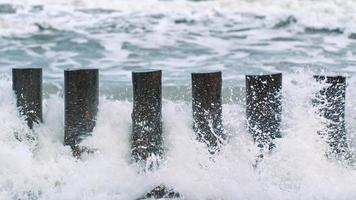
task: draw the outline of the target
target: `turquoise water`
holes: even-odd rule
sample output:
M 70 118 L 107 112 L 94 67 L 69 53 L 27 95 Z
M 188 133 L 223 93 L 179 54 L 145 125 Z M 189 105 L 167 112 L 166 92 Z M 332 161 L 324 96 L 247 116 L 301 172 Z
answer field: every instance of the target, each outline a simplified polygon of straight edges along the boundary
M 258 1 L 187 1 L 183 0 L 169 1 L 150 0 L 141 2 L 119 0 L 98 2 L 60 0 L 53 3 L 22 1 L 16 3 L 6 2 L 0 4 L 0 38 L 1 72 L 9 74 L 11 67 L 43 67 L 46 80 L 63 81 L 63 69 L 90 68 L 100 68 L 102 82 L 118 82 L 122 85 L 130 85 L 131 71 L 157 69 L 164 70 L 164 85 L 182 85 L 190 83 L 190 72 L 223 71 L 225 85 L 243 85 L 244 74 L 253 74 L 283 72 L 293 72 L 305 68 L 318 72 L 322 71 L 353 75 L 356 70 L 355 64 L 356 46 L 354 23 L 355 15 L 352 7 L 355 3 L 351 1 L 342 2 L 334 1 L 290 1 L 282 2 L 262 0 Z

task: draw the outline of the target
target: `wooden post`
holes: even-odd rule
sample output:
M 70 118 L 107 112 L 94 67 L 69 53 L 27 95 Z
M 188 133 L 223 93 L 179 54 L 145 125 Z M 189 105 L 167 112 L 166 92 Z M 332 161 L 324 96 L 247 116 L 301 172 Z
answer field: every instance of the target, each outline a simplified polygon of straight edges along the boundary
M 68 70 L 64 71 L 65 83 L 65 136 L 64 141 L 65 145 L 71 146 L 74 155 L 79 156 L 82 150 L 78 146 L 83 137 L 88 136 L 92 132 L 95 125 L 98 108 L 99 80 L 98 69 L 83 69 L 79 70 Z
M 163 185 L 161 185 L 156 187 L 142 197 L 141 197 L 135 200 L 140 200 L 157 199 L 177 199 L 181 197 L 181 195 L 173 190 L 168 188 Z
M 281 93 L 282 85 L 282 73 L 266 75 L 246 75 L 246 106 L 247 124 L 249 132 L 253 137 L 255 142 L 257 143 L 260 148 L 266 148 L 270 151 L 274 146 L 272 140 L 281 137 L 280 130 L 281 119 L 282 105 L 282 97 Z
M 221 97 L 222 83 L 221 72 L 216 72 L 212 73 L 192 73 L 192 96 L 193 124 L 193 128 L 197 136 L 198 140 L 207 144 L 210 152 L 212 154 L 219 150 L 221 146 L 226 138 L 222 122 L 222 106 Z
M 345 123 L 345 104 L 346 82 L 346 78 L 342 76 L 313 76 L 318 82 L 327 84 L 327 87 L 323 88 L 316 96 L 313 100 L 314 105 L 318 106 L 321 116 L 328 120 L 327 123 L 325 133 L 327 137 L 327 141 L 330 146 L 332 154 L 341 154 L 347 152 L 347 141 Z
M 42 68 L 26 68 L 22 69 L 18 68 L 19 69 L 12 69 L 13 90 L 14 90 L 17 100 L 17 105 L 19 109 L 20 114 L 24 116 L 28 126 L 32 129 L 35 124 L 38 124 L 43 121 L 42 116 Z
M 146 161 L 151 155 L 162 156 L 162 132 L 161 109 L 161 80 L 162 72 L 160 71 L 142 72 L 132 72 L 133 93 L 132 132 L 132 156 L 137 161 Z

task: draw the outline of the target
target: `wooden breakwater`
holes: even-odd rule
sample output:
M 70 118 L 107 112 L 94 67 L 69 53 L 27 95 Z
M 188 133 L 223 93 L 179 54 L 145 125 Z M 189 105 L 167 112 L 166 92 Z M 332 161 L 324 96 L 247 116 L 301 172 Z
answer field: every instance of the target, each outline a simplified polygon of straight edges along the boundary
M 162 155 L 162 95 L 161 91 L 162 85 L 162 71 L 152 71 L 150 72 L 132 72 L 133 96 L 132 129 L 132 154 L 135 160 L 146 160 L 151 154 Z M 246 75 L 246 113 L 247 129 L 258 146 L 269 149 L 273 148 L 273 139 L 281 137 L 280 130 L 282 115 L 282 73 L 266 75 Z M 99 69 L 83 69 L 81 70 L 64 70 L 65 117 L 65 126 L 64 143 L 77 151 L 77 146 L 84 137 L 89 136 L 95 126 L 96 117 L 99 101 Z M 223 126 L 222 115 L 221 91 L 222 85 L 222 75 L 220 71 L 210 73 L 193 73 L 191 78 L 192 82 L 192 105 L 193 127 L 198 140 L 206 144 L 213 155 L 220 148 L 226 138 Z M 327 126 L 330 137 L 337 139 L 329 144 L 337 154 L 346 147 L 345 109 L 346 78 L 341 76 L 313 76 L 317 82 L 324 82 L 329 85 L 320 91 L 313 100 L 314 105 L 321 106 L 320 114 L 331 122 Z M 30 128 L 42 122 L 42 69 L 38 68 L 12 69 L 13 89 L 15 93 L 20 114 L 24 116 L 27 123 Z
M 163 155 L 162 140 L 162 92 L 162 71 L 153 71 L 149 72 L 132 72 L 133 96 L 132 127 L 131 140 L 131 154 L 134 161 L 145 163 L 151 155 L 159 156 Z M 87 150 L 79 145 L 83 138 L 90 136 L 95 124 L 99 101 L 99 69 L 83 69 L 79 70 L 64 70 L 64 84 L 65 110 L 64 115 L 65 123 L 64 144 L 72 147 L 73 155 L 79 158 L 82 153 Z M 281 137 L 282 109 L 282 73 L 265 75 L 246 75 L 246 119 L 247 129 L 258 147 L 269 150 L 274 148 L 274 139 Z M 222 117 L 222 72 L 213 72 L 211 73 L 193 73 L 191 77 L 192 83 L 192 107 L 193 127 L 197 140 L 207 145 L 209 153 L 213 155 L 220 150 L 226 142 L 227 137 L 224 129 Z M 348 150 L 345 126 L 345 98 L 346 78 L 341 76 L 313 76 L 317 82 L 324 82 L 328 85 L 315 95 L 314 105 L 320 107 L 320 115 L 329 120 L 325 131 L 330 140 L 329 145 L 333 155 L 345 154 Z M 42 122 L 42 69 L 36 68 L 12 69 L 13 87 L 17 100 L 20 115 L 24 116 L 30 129 Z M 159 198 L 161 194 L 166 195 L 166 190 L 174 197 L 179 197 L 179 194 L 160 185 L 145 195 Z

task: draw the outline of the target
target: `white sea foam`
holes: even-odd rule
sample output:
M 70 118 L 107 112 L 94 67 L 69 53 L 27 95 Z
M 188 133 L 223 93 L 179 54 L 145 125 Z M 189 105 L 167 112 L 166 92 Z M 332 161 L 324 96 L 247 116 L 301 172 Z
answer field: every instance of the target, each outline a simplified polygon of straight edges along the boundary
M 69 147 L 63 146 L 63 98 L 55 94 L 44 100 L 44 123 L 32 133 L 18 117 L 10 82 L 6 77 L 1 79 L 0 109 L 4 112 L 0 114 L 2 124 L 0 138 L 0 198 L 5 199 L 30 199 L 30 195 L 44 199 L 135 199 L 159 184 L 164 184 L 181 193 L 187 199 L 330 199 L 354 199 L 356 195 L 356 170 L 338 162 L 326 158 L 325 154 L 327 147 L 325 142 L 317 133 L 323 126 L 323 119 L 316 114 L 310 100 L 321 87 L 312 78 L 311 73 L 304 72 L 293 74 L 285 74 L 283 82 L 283 138 L 276 140 L 277 147 L 273 153 L 267 155 L 257 168 L 252 167 L 259 152 L 245 128 L 244 106 L 233 102 L 223 105 L 224 124 L 229 136 L 228 142 L 221 153 L 211 160 L 204 145 L 196 141 L 193 132 L 190 104 L 186 102 L 172 102 L 164 99 L 163 113 L 165 156 L 158 171 L 138 174 L 139 169 L 130 158 L 129 148 L 132 102 L 109 100 L 101 96 L 97 124 L 92 135 L 83 144 L 96 150 L 94 154 L 87 155 L 81 160 L 77 160 L 72 157 Z M 348 136 L 354 136 L 356 112 L 353 99 L 356 94 L 352 87 L 347 88 L 347 110 Z M 19 141 L 14 138 L 14 133 L 24 139 L 26 134 L 36 134 L 37 141 Z M 350 79 L 349 84 L 354 84 L 356 79 Z
M 355 32 L 353 22 L 356 18 L 355 1 L 296 1 L 292 0 L 282 1 L 265 0 L 253 1 L 242 0 L 190 1 L 183 0 L 163 1 L 154 0 L 140 1 L 106 0 L 102 1 L 76 0 L 58 0 L 49 2 L 41 0 L 30 1 L 22 0 L 14 2 L 0 0 L 0 4 L 7 3 L 15 8 L 17 13 L 0 13 L 0 40 L 2 59 L 0 63 L 3 72 L 9 71 L 9 67 L 38 66 L 49 67 L 45 77 L 60 79 L 62 70 L 66 68 L 95 67 L 102 69 L 104 79 L 112 82 L 112 76 L 117 75 L 128 81 L 131 70 L 164 68 L 166 70 L 165 79 L 172 81 L 188 72 L 220 69 L 230 74 L 230 77 L 238 77 L 237 68 L 243 73 L 252 73 L 267 72 L 267 69 L 260 66 L 273 66 L 275 70 L 294 71 L 290 66 L 296 65 L 325 67 L 333 71 L 355 72 L 347 71 L 349 64 L 354 65 L 354 53 L 355 40 L 349 38 L 351 33 Z
M 9 78 L 3 75 L 0 81 L 0 120 L 2 124 L 0 131 L 0 199 L 29 199 L 33 196 L 42 199 L 135 199 L 159 184 L 173 188 L 189 199 L 356 199 L 356 169 L 325 157 L 327 146 L 316 132 L 323 127 L 323 119 L 316 114 L 311 102 L 312 95 L 322 87 L 311 78 L 314 73 L 347 75 L 346 117 L 348 134 L 355 152 L 356 89 L 356 79 L 351 76 L 355 73 L 355 41 L 348 38 L 350 33 L 355 32 L 356 2 L 351 0 L 326 0 L 322 1 L 300 0 L 279 1 L 275 0 L 222 0 L 197 2 L 182 0 L 165 1 L 151 0 L 103 0 L 99 1 L 87 0 L 20 0 L 16 1 L 0 0 L 0 4 L 9 3 L 16 9 L 16 13 L 0 13 L 0 59 L 1 72 L 8 74 L 10 67 L 43 66 L 47 96 L 44 100 L 44 123 L 32 132 L 18 116 Z M 131 92 L 129 87 L 131 70 L 163 69 L 164 95 L 185 96 L 179 99 L 190 99 L 189 92 L 174 94 L 168 87 L 189 86 L 191 72 L 223 70 L 224 87 L 243 85 L 244 74 L 254 74 L 284 72 L 283 89 L 284 94 L 282 139 L 276 140 L 277 148 L 260 163 L 257 168 L 253 168 L 258 150 L 246 130 L 243 98 L 236 88 L 223 98 L 232 98 L 223 107 L 224 125 L 230 136 L 227 144 L 219 155 L 211 161 L 204 145 L 196 141 L 192 128 L 191 106 L 189 102 L 173 102 L 171 96 L 164 100 L 163 111 L 165 156 L 158 171 L 138 174 L 139 168 L 130 160 L 131 102 L 126 100 Z M 109 82 L 122 81 L 113 91 L 125 91 L 118 101 L 101 96 L 97 125 L 92 136 L 82 143 L 96 150 L 94 154 L 88 155 L 79 161 L 73 158 L 69 147 L 63 146 L 63 101 L 61 83 L 64 68 L 100 67 L 102 89 L 107 89 Z M 36 135 L 37 140 L 25 140 L 31 134 Z M 56 94 L 50 90 L 51 84 L 55 87 Z M 16 140 L 15 135 L 23 141 Z
M 280 20 L 289 16 L 294 16 L 298 20 L 298 24 L 308 27 L 325 28 L 339 28 L 345 30 L 347 33 L 356 31 L 354 23 L 356 16 L 356 2 L 352 0 L 335 1 L 335 0 L 316 1 L 308 0 L 304 1 L 300 0 L 289 0 L 285 1 L 267 0 L 250 1 L 246 0 L 229 0 L 201 1 L 197 2 L 184 0 L 164 1 L 153 0 L 147 1 L 133 0 L 129 1 L 117 0 L 103 0 L 99 1 L 85 0 L 57 0 L 49 2 L 44 0 L 20 0 L 15 2 L 6 0 L 1 0 L 0 3 L 12 3 L 17 10 L 16 14 L 7 14 L 6 18 L 2 16 L 1 28 L 3 29 L 2 34 L 15 33 L 27 31 L 33 31 L 36 27 L 32 26 L 34 22 L 40 22 L 54 26 L 58 25 L 62 27 L 71 26 L 82 23 L 88 23 L 88 19 L 94 19 L 87 16 L 81 18 L 76 11 L 82 9 L 106 9 L 119 11 L 124 13 L 139 14 L 162 14 L 174 17 L 187 17 L 198 20 L 214 17 L 218 15 L 229 16 L 238 19 L 240 16 L 233 13 L 244 13 L 267 17 L 266 25 L 271 27 Z M 33 12 L 33 6 L 43 5 L 45 16 L 39 12 Z M 68 20 L 66 13 L 77 18 L 73 20 Z M 64 20 L 60 20 L 62 14 Z M 15 15 L 17 19 L 11 17 Z

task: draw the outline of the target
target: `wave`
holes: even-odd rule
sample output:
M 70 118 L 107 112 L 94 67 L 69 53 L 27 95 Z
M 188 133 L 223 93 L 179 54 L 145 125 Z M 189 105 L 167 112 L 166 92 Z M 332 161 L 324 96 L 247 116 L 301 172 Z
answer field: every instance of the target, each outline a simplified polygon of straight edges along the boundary
M 100 103 L 97 124 L 92 136 L 83 141 L 84 145 L 96 150 L 93 154 L 87 155 L 80 160 L 73 158 L 69 147 L 63 146 L 63 97 L 59 94 L 52 94 L 44 99 L 44 123 L 32 131 L 27 129 L 24 120 L 18 117 L 14 96 L 11 90 L 11 84 L 8 78 L 0 78 L 0 104 L 2 125 L 0 129 L 0 198 L 6 199 L 136 199 L 162 183 L 180 193 L 183 199 L 328 199 L 352 199 L 356 197 L 355 189 L 356 169 L 325 156 L 328 146 L 323 138 L 318 135 L 318 130 L 323 129 L 323 121 L 312 106 L 311 99 L 321 86 L 313 83 L 311 74 L 304 72 L 293 74 L 285 74 L 283 82 L 283 119 L 282 138 L 276 140 L 276 148 L 271 154 L 267 154 L 256 169 L 253 164 L 259 152 L 245 128 L 245 116 L 243 103 L 227 103 L 223 104 L 223 115 L 224 125 L 229 136 L 228 142 L 219 154 L 212 160 L 205 146 L 196 141 L 192 128 L 191 106 L 189 102 L 164 100 L 163 107 L 164 141 L 165 155 L 158 170 L 146 173 L 138 173 L 139 167 L 130 160 L 130 131 L 132 102 L 109 99 L 104 96 L 100 97 Z M 352 86 L 347 88 L 346 116 L 348 135 L 352 140 L 356 128 L 354 99 L 356 92 Z M 26 134 L 36 135 L 36 140 L 17 140 L 14 136 L 14 132 L 24 139 Z M 348 80 L 350 86 L 356 84 L 355 78 Z
M 351 0 L 346 0 L 341 3 L 333 0 L 319 1 L 314 1 L 290 0 L 281 2 L 269 0 L 261 0 L 257 1 L 241 0 L 189 1 L 184 0 L 162 1 L 157 0 L 145 1 L 141 1 L 135 0 L 131 1 L 115 0 L 94 1 L 86 0 L 58 0 L 49 2 L 42 0 L 29 1 L 27 0 L 20 0 L 15 3 L 11 1 L 0 0 L 0 27 L 9 31 L 2 31 L 2 34 L 17 33 L 18 29 L 31 31 L 35 31 L 34 27 L 43 21 L 53 27 L 69 28 L 73 29 L 82 23 L 76 20 L 70 25 L 64 20 L 59 20 L 59 18 L 70 18 L 75 16 L 80 20 L 90 24 L 95 19 L 89 15 L 99 16 L 100 20 L 106 17 L 114 16 L 119 13 L 130 15 L 163 15 L 173 19 L 178 24 L 182 23 L 186 24 L 190 24 L 203 18 L 216 18 L 223 17 L 228 19 L 231 18 L 238 22 L 240 17 L 246 17 L 246 15 L 254 15 L 261 16 L 265 23 L 271 24 L 270 27 L 281 28 L 297 23 L 303 27 L 320 30 L 327 29 L 334 30 L 334 27 L 339 27 L 347 33 L 351 33 L 356 28 L 353 22 L 356 18 L 356 3 Z M 25 28 L 15 25 L 21 23 Z
M 310 27 L 306 27 L 305 30 L 306 33 L 315 34 L 342 34 L 345 32 L 342 29 L 338 28 L 333 29 L 325 28 L 318 28 Z

